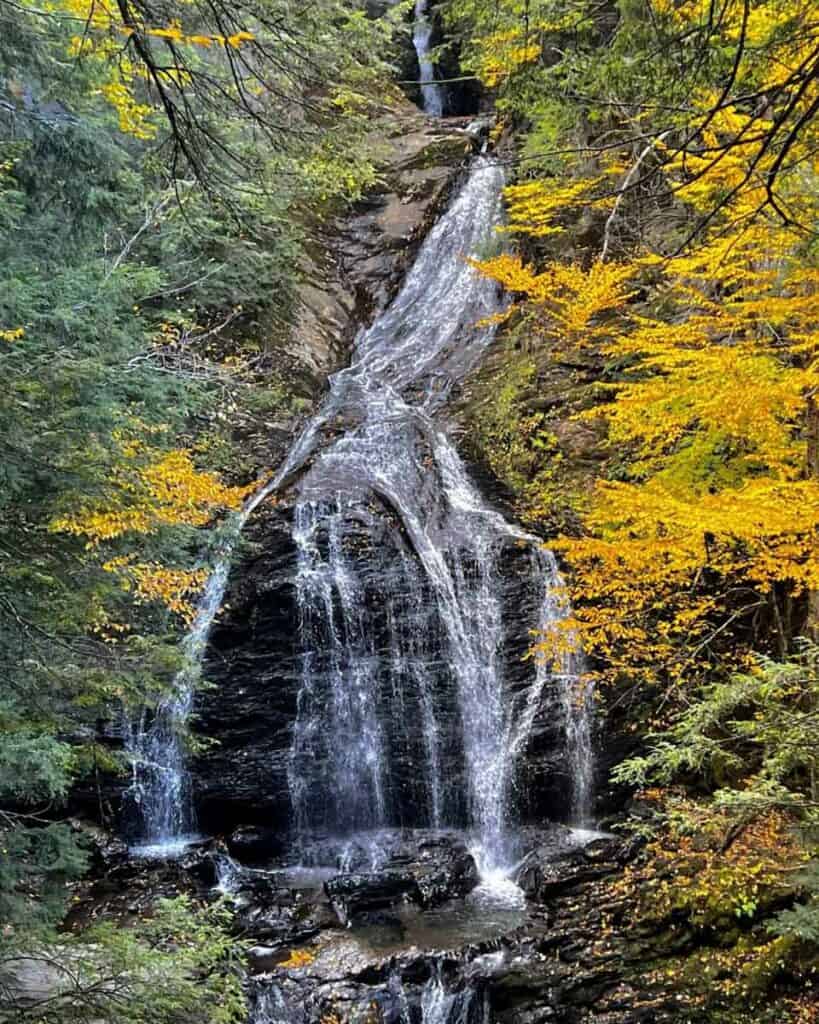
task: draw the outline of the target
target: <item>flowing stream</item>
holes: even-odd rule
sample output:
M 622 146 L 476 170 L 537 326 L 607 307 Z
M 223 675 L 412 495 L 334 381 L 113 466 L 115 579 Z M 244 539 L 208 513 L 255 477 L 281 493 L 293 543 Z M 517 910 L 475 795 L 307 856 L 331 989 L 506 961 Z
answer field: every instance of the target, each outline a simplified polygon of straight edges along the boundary
M 413 42 L 419 64 L 422 106 L 424 111 L 433 116 L 442 116 L 444 112 L 444 95 L 442 87 L 436 83 L 434 64 L 430 58 L 433 26 L 428 14 L 428 0 L 416 0 L 414 11 Z
M 249 514 L 285 480 L 296 478 L 292 529 L 297 552 L 296 583 L 302 668 L 288 774 L 295 826 L 302 837 L 321 830 L 342 834 L 407 823 L 464 828 L 472 835 L 484 874 L 509 866 L 516 769 L 546 699 L 563 719 L 566 755 L 572 771 L 574 817 L 587 820 L 592 778 L 590 696 L 580 681 L 579 656 L 567 651 L 521 662 L 521 655 L 538 630 L 547 635 L 566 610 L 555 559 L 544 546 L 489 506 L 472 483 L 449 435 L 447 400 L 478 362 L 495 334 L 491 317 L 503 308 L 497 287 L 470 267 L 466 257 L 493 250 L 502 214 L 503 173 L 497 162 L 477 157 L 460 191 L 428 235 L 396 299 L 357 340 L 353 363 L 332 378 L 329 394 L 276 475 L 247 504 L 234 523 L 185 644 L 186 667 L 177 678 L 173 695 L 134 729 L 129 742 L 134 764 L 133 801 L 141 813 L 143 838 L 150 846 L 179 844 L 195 828 L 180 730 L 189 715 L 207 635 L 223 598 L 233 547 Z

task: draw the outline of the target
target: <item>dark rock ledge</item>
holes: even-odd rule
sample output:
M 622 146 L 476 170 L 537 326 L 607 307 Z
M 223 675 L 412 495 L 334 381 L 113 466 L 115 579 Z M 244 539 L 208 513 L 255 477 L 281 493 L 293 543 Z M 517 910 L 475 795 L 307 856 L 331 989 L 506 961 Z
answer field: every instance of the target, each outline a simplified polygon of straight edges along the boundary
M 381 865 L 365 871 L 353 855 L 350 869 L 288 870 L 275 862 L 262 869 L 229 862 L 226 846 L 211 840 L 192 849 L 180 862 L 154 864 L 114 857 L 77 905 L 73 921 L 100 915 L 121 919 L 148 912 L 155 898 L 189 890 L 207 899 L 222 895 L 215 885 L 230 866 L 235 929 L 250 943 L 247 984 L 257 1023 L 317 1024 L 334 1013 L 343 1024 L 396 1024 L 400 1020 L 420 1021 L 421 1005 L 437 994 L 450 1008 L 446 1023 L 495 1024 L 703 1024 L 710 1019 L 665 965 L 696 947 L 696 938 L 671 924 L 637 929 L 634 897 L 617 885 L 625 865 L 642 854 L 641 842 L 602 837 L 582 847 L 572 845 L 566 828 L 547 828 L 518 867 L 517 879 L 529 900 L 517 923 L 452 943 L 448 919 L 455 921 L 468 910 L 477 878 L 473 861 L 460 838 L 402 831 Z M 440 945 L 433 926 L 443 921 Z M 479 911 L 473 922 L 483 929 Z

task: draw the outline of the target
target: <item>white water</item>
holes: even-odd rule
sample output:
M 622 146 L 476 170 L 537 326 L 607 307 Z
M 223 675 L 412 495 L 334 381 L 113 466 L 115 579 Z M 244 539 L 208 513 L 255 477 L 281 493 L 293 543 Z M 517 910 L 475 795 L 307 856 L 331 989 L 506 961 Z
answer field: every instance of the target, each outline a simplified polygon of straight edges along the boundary
M 442 87 L 436 83 L 434 65 L 430 57 L 433 26 L 428 16 L 428 0 L 416 0 L 414 12 L 413 43 L 419 63 L 422 100 L 422 110 L 433 116 L 442 116 L 444 112 L 444 97 Z
M 459 989 L 450 989 L 446 984 L 439 962 L 431 978 L 424 988 L 421 997 L 421 1019 L 424 1024 L 488 1024 L 490 1019 L 488 1001 L 486 994 L 469 986 Z
M 509 681 L 511 630 L 546 631 L 565 613 L 562 585 L 552 553 L 484 503 L 447 434 L 446 400 L 478 362 L 494 335 L 494 327 L 479 323 L 502 308 L 497 288 L 470 268 L 464 257 L 491 249 L 501 217 L 502 170 L 490 160 L 478 159 L 454 202 L 430 232 L 396 300 L 358 340 L 353 364 L 332 379 L 329 397 L 297 441 L 282 468 L 247 503 L 231 526 L 184 648 L 186 665 L 176 678 L 171 695 L 138 723 L 129 740 L 134 772 L 131 796 L 140 813 L 143 839 L 151 848 L 175 852 L 195 826 L 182 733 L 189 716 L 209 631 L 223 599 L 231 558 L 241 529 L 255 508 L 314 457 L 298 484 L 292 532 L 298 553 L 296 580 L 303 669 L 288 773 L 294 817 L 302 835 L 318 828 L 342 833 L 403 823 L 463 827 L 477 836 L 485 878 L 499 882 L 511 859 L 507 840 L 514 817 L 514 774 L 548 690 L 557 686 L 563 696 L 550 713 L 561 714 L 574 781 L 574 816 L 585 821 L 591 776 L 590 700 L 577 701 L 579 661 L 572 653 L 530 661 L 523 686 Z
M 217 852 L 214 857 L 217 879 L 215 888 L 220 894 L 227 895 L 236 892 L 240 885 L 242 874 L 242 868 L 227 852 Z

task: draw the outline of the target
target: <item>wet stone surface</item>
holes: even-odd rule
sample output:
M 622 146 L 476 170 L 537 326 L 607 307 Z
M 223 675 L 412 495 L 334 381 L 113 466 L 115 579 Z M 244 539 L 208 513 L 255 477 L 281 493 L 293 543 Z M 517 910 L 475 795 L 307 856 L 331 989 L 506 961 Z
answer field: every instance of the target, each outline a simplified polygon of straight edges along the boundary
M 325 881 L 325 891 L 342 923 L 354 923 L 370 913 L 404 900 L 426 908 L 436 906 L 452 898 L 465 896 L 478 885 L 479 877 L 475 860 L 463 841 L 457 838 L 441 836 L 420 843 L 413 849 L 408 845 L 392 853 L 379 870 L 340 874 Z
M 648 981 L 646 967 L 671 954 L 664 935 L 633 934 L 633 907 L 614 885 L 626 863 L 641 855 L 639 842 L 555 826 L 520 830 L 515 868 L 479 878 L 468 837 L 428 830 L 384 830 L 343 840 L 324 835 L 263 865 L 233 860 L 223 842 L 201 840 L 175 860 L 133 859 L 104 868 L 76 915 L 122 918 L 148 912 L 156 898 L 187 890 L 207 899 L 226 898 L 234 908 L 234 930 L 249 942 L 247 983 L 254 1024 L 608 1024 L 695 1024 L 705 1020 L 669 982 Z

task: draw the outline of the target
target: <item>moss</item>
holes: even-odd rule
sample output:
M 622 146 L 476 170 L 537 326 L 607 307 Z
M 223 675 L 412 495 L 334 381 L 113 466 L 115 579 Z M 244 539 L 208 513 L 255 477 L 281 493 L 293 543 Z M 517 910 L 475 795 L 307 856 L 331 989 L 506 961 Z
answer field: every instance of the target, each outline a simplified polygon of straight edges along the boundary
M 546 338 L 532 344 L 532 324 L 523 318 L 501 330 L 484 365 L 466 391 L 461 409 L 466 429 L 466 446 L 472 459 L 487 468 L 508 493 L 517 516 L 543 533 L 576 532 L 586 495 L 601 466 L 601 425 L 576 422 L 574 414 L 597 403 L 594 380 L 598 373 L 594 356 L 569 362 L 559 358 Z

